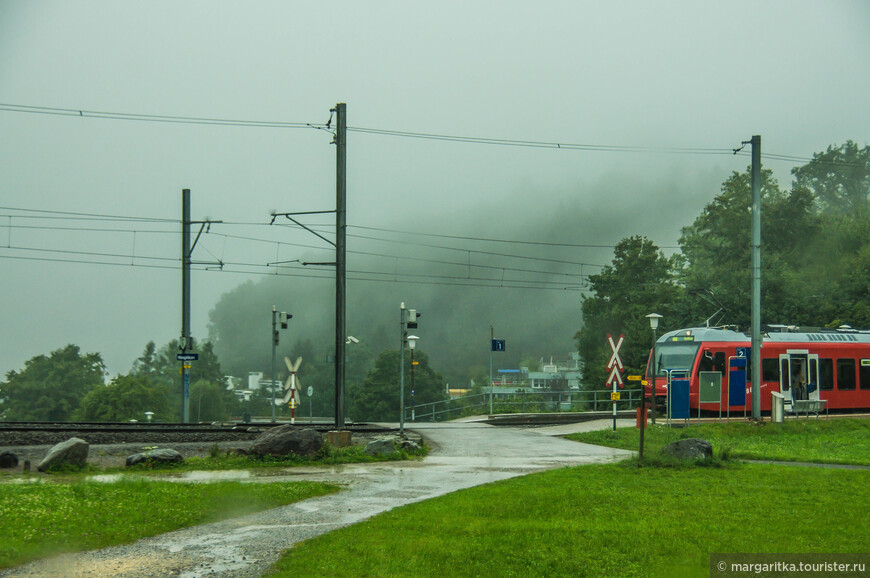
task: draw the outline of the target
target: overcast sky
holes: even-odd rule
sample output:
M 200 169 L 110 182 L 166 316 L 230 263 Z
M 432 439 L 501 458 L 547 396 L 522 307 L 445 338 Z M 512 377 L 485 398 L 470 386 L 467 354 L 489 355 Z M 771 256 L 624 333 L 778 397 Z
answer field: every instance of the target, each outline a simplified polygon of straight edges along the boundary
M 71 343 L 103 355 L 112 373 L 126 372 L 149 339 L 162 344 L 180 333 L 179 225 L 182 188 L 192 189 L 193 218 L 261 225 L 217 227 L 199 244 L 194 259 L 256 263 L 303 258 L 311 249 L 237 239 L 242 236 L 324 246 L 309 234 L 267 226 L 270 211 L 330 210 L 335 204 L 335 157 L 329 132 L 308 128 L 250 128 L 89 118 L 86 111 L 324 124 L 336 102 L 346 102 L 349 127 L 552 143 L 727 150 L 760 133 L 764 153 L 808 157 L 834 143 L 870 141 L 870 4 L 865 1 L 597 2 L 163 2 L 0 0 L 0 104 L 84 111 L 80 117 L 0 110 L 0 372 L 23 368 L 25 360 Z M 348 138 L 348 224 L 459 236 L 496 231 L 505 239 L 531 239 L 522 222 L 530 213 L 567 210 L 582 202 L 612 226 L 603 232 L 578 218 L 577 228 L 557 234 L 561 242 L 611 244 L 638 233 L 665 247 L 675 245 L 680 229 L 709 202 L 732 171 L 745 169 L 750 159 L 726 154 L 635 153 L 545 149 L 404 138 L 351 131 Z M 260 274 L 253 267 L 244 272 L 195 272 L 193 334 L 205 337 L 208 313 L 222 293 Z M 169 222 L 86 221 L 38 211 L 165 219 Z M 786 186 L 793 163 L 764 161 Z M 501 228 L 474 224 L 475 219 L 503 219 Z

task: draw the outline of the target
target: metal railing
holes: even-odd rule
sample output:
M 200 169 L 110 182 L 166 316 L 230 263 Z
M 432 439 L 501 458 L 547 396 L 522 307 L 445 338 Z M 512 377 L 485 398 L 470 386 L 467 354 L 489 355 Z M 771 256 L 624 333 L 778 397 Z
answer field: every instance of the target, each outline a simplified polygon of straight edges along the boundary
M 641 389 L 620 390 L 620 400 L 616 402 L 611 401 L 612 390 L 608 389 L 552 392 L 519 391 L 510 394 L 498 393 L 493 394 L 492 407 L 494 414 L 518 413 L 544 413 L 567 412 L 607 411 L 612 409 L 615 402 L 618 410 L 635 409 L 639 404 L 642 393 Z M 405 419 L 409 421 L 445 421 L 461 417 L 490 414 L 490 393 L 480 393 L 457 398 L 405 407 Z

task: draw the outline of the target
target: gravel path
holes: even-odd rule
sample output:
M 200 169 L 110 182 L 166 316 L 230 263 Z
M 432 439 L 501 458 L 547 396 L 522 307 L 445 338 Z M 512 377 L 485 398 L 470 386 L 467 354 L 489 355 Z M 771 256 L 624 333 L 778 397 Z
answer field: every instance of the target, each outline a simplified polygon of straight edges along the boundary
M 296 543 L 402 505 L 427 499 L 460 489 L 556 467 L 620 460 L 632 452 L 576 443 L 530 430 L 495 427 L 471 423 L 414 425 L 414 430 L 424 436 L 434 449 L 422 462 L 397 462 L 286 470 L 284 475 L 255 478 L 248 471 L 234 474 L 254 482 L 301 480 L 326 481 L 345 485 L 346 491 L 239 518 L 185 529 L 141 540 L 129 545 L 60 556 L 0 572 L 1 577 L 80 577 L 113 576 L 134 578 L 164 576 L 198 577 L 203 576 L 253 577 L 262 575 L 281 553 Z M 230 472 L 220 472 L 223 480 Z

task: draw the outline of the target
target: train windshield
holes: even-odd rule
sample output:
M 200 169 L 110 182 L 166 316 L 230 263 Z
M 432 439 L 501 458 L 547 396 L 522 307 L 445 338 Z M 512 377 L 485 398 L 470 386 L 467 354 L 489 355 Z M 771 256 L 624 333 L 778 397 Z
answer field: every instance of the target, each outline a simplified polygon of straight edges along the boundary
M 699 343 L 688 342 L 684 343 L 666 343 L 657 345 L 658 362 L 657 367 L 659 376 L 665 376 L 665 370 L 680 369 L 691 370 L 700 345 Z

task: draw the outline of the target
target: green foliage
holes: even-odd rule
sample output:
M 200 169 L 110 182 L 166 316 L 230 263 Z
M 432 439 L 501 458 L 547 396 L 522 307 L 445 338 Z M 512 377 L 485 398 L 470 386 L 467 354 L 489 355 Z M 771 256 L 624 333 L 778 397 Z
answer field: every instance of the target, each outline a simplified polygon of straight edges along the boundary
M 200 380 L 190 386 L 190 416 L 192 421 L 201 422 L 226 421 L 230 416 L 230 409 L 235 409 L 237 403 L 235 395 L 224 386 L 207 380 Z
M 48 357 L 41 355 L 28 360 L 22 372 L 11 371 L 7 373 L 6 382 L 0 386 L 0 399 L 4 400 L 0 408 L 0 418 L 11 421 L 49 421 L 60 422 L 70 420 L 81 401 L 91 389 L 103 386 L 105 366 L 100 355 L 96 353 L 82 354 L 78 346 L 70 344 L 51 353 Z
M 809 191 L 817 200 L 819 206 L 823 212 L 847 215 L 866 212 L 870 195 L 870 146 L 860 147 L 851 140 L 847 140 L 842 146 L 829 146 L 825 152 L 813 154 L 813 160 L 803 166 L 795 168 L 792 172 L 795 178 L 795 189 Z
M 709 576 L 710 552 L 863 552 L 870 527 L 864 508 L 854 506 L 870 502 L 870 485 L 864 471 L 748 465 L 721 468 L 634 468 L 616 464 L 564 468 L 480 486 L 391 510 L 368 520 L 304 542 L 287 551 L 271 571 L 270 576 L 608 576 Z M 795 488 L 825 488 L 809 495 Z
M 734 174 L 722 185 L 721 193 L 706 207 L 692 225 L 683 228 L 680 243 L 682 253 L 680 279 L 688 291 L 711 290 L 727 310 L 726 323 L 747 326 L 750 318 L 751 284 L 751 271 L 748 265 L 751 261 L 751 170 Z M 762 318 L 770 323 L 785 320 L 793 324 L 806 324 L 809 320 L 805 312 L 809 310 L 806 292 L 806 280 L 799 273 L 806 261 L 806 256 L 816 250 L 812 244 L 819 231 L 819 224 L 814 212 L 812 194 L 798 188 L 787 193 L 781 189 L 769 170 L 762 170 L 762 234 L 764 240 L 762 266 Z M 695 326 L 715 312 L 705 302 L 695 299 L 686 303 L 677 326 Z
M 115 377 L 108 386 L 96 386 L 84 397 L 79 408 L 74 414 L 75 420 L 84 421 L 118 422 L 134 419 L 138 421 L 146 421 L 145 411 L 154 412 L 153 420 L 163 421 L 169 418 L 169 403 L 165 388 L 153 382 L 150 378 L 130 375 Z
M 176 529 L 238 516 L 337 491 L 337 487 L 327 484 L 308 482 L 253 484 L 233 482 L 218 482 L 206 484 L 192 484 L 124 479 L 115 483 L 89 482 L 81 481 L 70 483 L 0 484 L 0 515 L 3 521 L 0 554 L 0 568 L 6 568 L 58 553 L 88 550 L 135 541 L 140 538 L 168 532 Z
M 348 393 L 350 404 L 349 414 L 354 420 L 381 421 L 398 421 L 400 402 L 400 352 L 396 350 L 383 351 L 377 359 L 373 368 L 361 384 L 351 386 Z M 406 351 L 405 360 L 405 405 L 410 406 L 412 388 L 414 392 L 414 401 L 418 405 L 447 399 L 446 388 L 443 377 L 430 367 L 428 355 L 420 350 L 415 350 L 415 360 L 420 364 L 415 366 L 412 386 L 411 363 L 411 355 Z
M 644 367 L 649 348 L 645 315 L 654 311 L 664 315 L 661 329 L 701 326 L 719 307 L 693 295 L 712 293 L 727 311 L 720 322 L 748 328 L 751 311 L 751 170 L 740 173 L 735 171 L 723 184 L 719 193 L 692 223 L 681 230 L 680 253 L 666 260 L 651 242 L 638 237 L 624 238 L 615 249 L 613 263 L 589 279 L 593 296 L 583 302 L 584 327 L 576 336 L 579 350 L 585 361 L 587 387 L 601 386 L 609 353 L 605 340 L 607 334 L 626 334 L 623 359 L 631 372 Z M 769 170 L 762 170 L 762 322 L 835 327 L 843 324 L 870 328 L 870 147 L 860 148 L 850 140 L 843 145 L 830 147 L 807 164 L 793 170 L 795 180 L 790 190 L 781 189 Z
M 609 333 L 616 342 L 621 334 L 626 334 L 626 340 L 619 353 L 628 373 L 642 373 L 648 357 L 652 336 L 646 315 L 654 312 L 664 315 L 666 321 L 673 322 L 673 312 L 681 292 L 674 283 L 673 260 L 666 258 L 656 245 L 644 237 L 637 236 L 624 239 L 617 244 L 612 265 L 605 266 L 599 274 L 590 276 L 590 286 L 593 296 L 585 298 L 582 305 L 584 326 L 576 335 L 579 352 L 585 363 L 584 382 L 587 389 L 602 389 L 607 378 L 606 367 L 612 352 L 606 338 Z
M 130 373 L 131 377 L 147 378 L 150 382 L 161 389 L 167 401 L 168 411 L 154 418 L 164 421 L 180 421 L 182 392 L 183 386 L 181 372 L 182 365 L 175 356 L 180 352 L 178 339 L 173 339 L 158 350 L 153 341 L 147 343 L 142 355 L 134 363 Z M 190 350 L 199 353 L 199 360 L 190 363 L 189 378 L 191 385 L 190 397 L 191 419 L 197 420 L 196 406 L 194 406 L 194 388 L 199 381 L 214 385 L 224 383 L 223 373 L 212 343 L 207 341 L 200 343 L 194 342 Z M 208 416 L 201 419 L 210 421 L 224 419 L 230 413 L 230 409 L 238 409 L 234 396 L 222 393 L 212 398 L 205 397 Z

